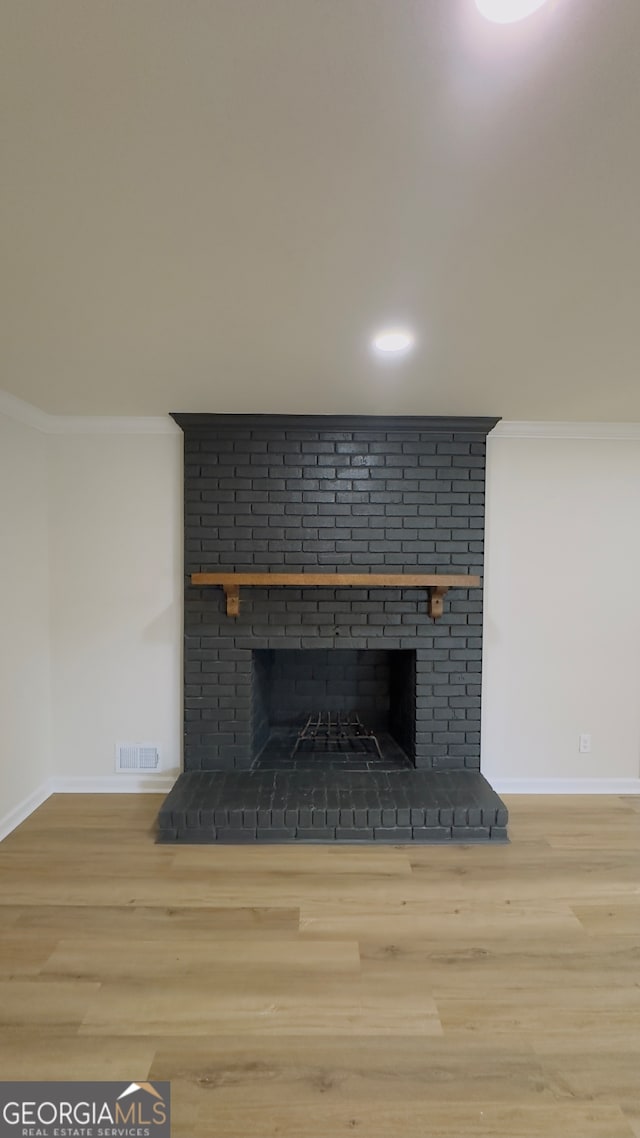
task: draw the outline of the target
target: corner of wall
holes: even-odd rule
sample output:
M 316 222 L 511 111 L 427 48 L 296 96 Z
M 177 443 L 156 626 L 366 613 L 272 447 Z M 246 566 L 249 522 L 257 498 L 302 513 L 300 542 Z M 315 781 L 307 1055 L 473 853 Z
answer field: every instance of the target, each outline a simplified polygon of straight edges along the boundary
M 4 836 L 49 795 L 51 774 L 51 685 L 50 680 L 48 494 L 46 437 L 34 423 L 26 422 L 0 408 L 0 515 L 3 521 L 0 536 L 0 575 L 3 585 L 0 595 L 0 625 L 3 630 L 3 651 L 0 661 L 0 691 L 2 731 L 0 735 L 0 799 L 3 809 L 0 832 Z

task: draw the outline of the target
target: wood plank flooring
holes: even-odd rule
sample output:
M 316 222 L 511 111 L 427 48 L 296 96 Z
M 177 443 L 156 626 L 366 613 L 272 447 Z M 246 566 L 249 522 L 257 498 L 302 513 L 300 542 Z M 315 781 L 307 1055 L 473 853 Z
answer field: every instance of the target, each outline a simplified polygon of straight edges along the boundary
M 640 798 L 510 798 L 512 845 L 371 847 L 319 846 L 156 846 L 151 832 L 160 796 L 54 796 L 0 846 L 0 1069 L 3 1079 L 170 1079 L 175 1138 L 331 1138 L 355 1134 L 377 1138 L 640 1138 Z

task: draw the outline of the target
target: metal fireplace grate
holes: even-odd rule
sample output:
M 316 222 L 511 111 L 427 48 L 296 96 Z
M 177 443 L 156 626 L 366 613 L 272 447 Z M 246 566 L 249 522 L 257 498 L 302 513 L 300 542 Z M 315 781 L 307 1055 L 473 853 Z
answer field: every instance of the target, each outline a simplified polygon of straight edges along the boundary
M 311 714 L 298 734 L 294 747 L 291 753 L 291 759 L 301 750 L 313 749 L 328 753 L 350 751 L 375 753 L 382 758 L 379 742 L 374 732 L 363 724 L 357 712 L 341 713 L 329 711 L 322 711 Z

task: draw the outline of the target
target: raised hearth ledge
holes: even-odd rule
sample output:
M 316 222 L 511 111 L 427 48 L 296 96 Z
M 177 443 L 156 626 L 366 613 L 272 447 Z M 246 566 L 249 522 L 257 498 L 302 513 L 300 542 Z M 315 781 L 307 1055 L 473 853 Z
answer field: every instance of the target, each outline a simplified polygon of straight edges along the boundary
M 426 588 L 428 593 L 427 608 L 428 614 L 434 621 L 443 615 L 443 598 L 451 587 L 468 588 L 480 586 L 480 577 L 476 575 L 452 574 L 356 574 L 334 573 L 323 574 L 309 573 L 228 573 L 198 572 L 191 575 L 191 583 L 195 586 L 218 586 L 223 588 L 226 598 L 226 611 L 228 616 L 238 616 L 240 604 L 240 587 L 326 587 L 331 588 L 348 586 L 371 588 L 383 587 L 404 588 Z
M 464 770 L 444 772 L 412 770 L 359 772 L 319 769 L 315 771 L 190 771 L 182 773 L 162 806 L 158 818 L 158 841 L 167 842 L 342 842 L 440 843 L 444 842 L 507 841 L 508 809 L 479 771 Z

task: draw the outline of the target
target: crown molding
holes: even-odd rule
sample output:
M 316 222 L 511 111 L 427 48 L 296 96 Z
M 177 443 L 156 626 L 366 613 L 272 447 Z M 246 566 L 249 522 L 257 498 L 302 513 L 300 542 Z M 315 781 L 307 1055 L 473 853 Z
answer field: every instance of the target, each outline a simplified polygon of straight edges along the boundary
M 621 441 L 640 440 L 640 423 L 598 422 L 524 421 L 509 421 L 501 420 L 491 433 L 490 438 L 531 438 L 560 439 L 605 440 Z
M 54 417 L 31 404 L 16 397 L 0 388 L 0 414 L 18 423 L 46 433 L 50 429 L 49 424 Z
M 260 413 L 252 414 L 184 413 L 172 412 L 171 416 L 185 432 L 207 433 L 243 429 L 333 431 L 371 430 L 401 432 L 417 432 L 432 434 L 470 434 L 483 440 L 499 421 L 498 417 L 466 416 L 435 416 L 421 415 L 411 416 L 342 414 L 336 415 L 264 414 Z
M 169 416 L 132 416 L 128 417 L 112 416 L 82 416 L 50 414 L 25 401 L 18 398 L 0 389 L 0 414 L 14 421 L 48 435 L 180 435 L 179 429 Z
M 383 422 L 390 430 L 462 431 L 492 438 L 529 438 L 640 441 L 640 422 L 621 423 L 613 422 L 506 421 L 489 417 L 359 416 L 300 416 L 176 414 L 172 416 L 99 416 L 57 415 L 46 412 L 28 402 L 0 389 L 0 415 L 46 434 L 55 435 L 178 435 L 182 429 L 230 428 L 245 425 L 251 420 L 258 425 L 268 427 L 275 425 L 313 429 L 338 429 L 348 423 L 352 429 L 379 428 Z
M 47 433 L 61 435 L 179 435 L 180 431 L 170 418 L 137 416 L 129 417 L 83 416 L 60 416 L 50 415 Z

